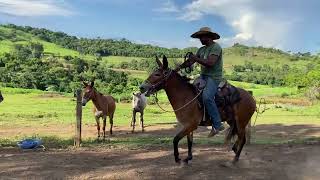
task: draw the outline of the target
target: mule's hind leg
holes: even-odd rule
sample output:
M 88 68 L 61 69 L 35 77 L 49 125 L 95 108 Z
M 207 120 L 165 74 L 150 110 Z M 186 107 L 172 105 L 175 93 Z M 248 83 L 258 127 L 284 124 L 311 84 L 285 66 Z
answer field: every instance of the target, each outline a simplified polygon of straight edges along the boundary
M 109 131 L 111 136 L 113 133 L 113 120 L 114 114 L 112 113 L 109 117 L 110 129 Z
M 188 164 L 188 161 L 192 160 L 193 156 L 192 155 L 192 151 L 193 137 L 193 132 L 192 132 L 187 135 L 188 147 L 188 156 L 185 160 L 184 158 L 184 162 Z
M 100 118 L 96 116 L 95 117 L 95 118 L 97 126 L 98 136 L 98 140 L 100 137 L 100 119 L 99 121 Z
M 246 140 L 245 131 L 241 131 L 238 135 L 237 145 L 236 154 L 234 158 L 233 163 L 236 163 L 238 161 L 243 147 L 246 142 Z
M 143 133 L 144 131 L 144 118 L 143 120 L 144 113 L 142 110 L 140 113 L 140 120 L 142 131 Z
M 106 133 L 105 134 L 106 120 L 107 116 L 104 116 L 103 119 L 103 138 L 105 141 L 105 137 Z

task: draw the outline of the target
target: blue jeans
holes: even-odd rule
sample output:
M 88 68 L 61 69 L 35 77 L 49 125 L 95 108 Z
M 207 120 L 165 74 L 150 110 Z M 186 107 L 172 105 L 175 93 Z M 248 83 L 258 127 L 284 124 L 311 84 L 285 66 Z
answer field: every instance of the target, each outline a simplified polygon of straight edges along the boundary
M 201 75 L 201 78 L 206 81 L 206 86 L 204 89 L 202 94 L 202 98 L 208 114 L 210 117 L 212 121 L 212 124 L 215 129 L 219 129 L 221 126 L 221 120 L 219 112 L 216 104 L 214 100 L 214 97 L 217 92 L 220 81 L 214 79 L 210 77 L 205 75 Z

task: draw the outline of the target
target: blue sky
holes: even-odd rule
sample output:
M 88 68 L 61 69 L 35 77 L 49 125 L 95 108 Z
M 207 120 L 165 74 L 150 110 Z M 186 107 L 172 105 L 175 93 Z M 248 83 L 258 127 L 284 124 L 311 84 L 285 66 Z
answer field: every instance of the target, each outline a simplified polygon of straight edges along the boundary
M 318 19 L 320 15 L 320 1 L 316 0 L 202 0 L 0 0 L 0 23 L 13 23 L 19 25 L 27 25 L 37 27 L 42 27 L 57 31 L 61 31 L 81 37 L 125 38 L 138 43 L 145 43 L 168 47 L 176 47 L 181 48 L 193 46 L 200 46 L 198 40 L 190 38 L 191 34 L 203 26 L 209 26 L 221 35 L 219 42 L 226 48 L 236 42 L 252 46 L 262 46 L 279 48 L 286 51 L 320 52 L 320 24 Z

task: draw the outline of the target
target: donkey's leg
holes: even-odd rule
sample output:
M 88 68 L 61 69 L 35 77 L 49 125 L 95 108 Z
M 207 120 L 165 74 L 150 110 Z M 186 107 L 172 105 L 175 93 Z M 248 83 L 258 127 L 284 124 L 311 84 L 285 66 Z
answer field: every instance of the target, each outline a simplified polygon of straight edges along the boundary
M 134 108 L 132 111 L 132 117 L 130 125 L 130 127 L 133 127 L 134 115 Z
M 96 116 L 95 117 L 95 118 L 97 126 L 98 136 L 98 140 L 100 137 L 100 119 L 99 121 L 100 118 Z
M 192 132 L 187 135 L 188 147 L 188 157 L 183 161 L 188 164 L 189 159 L 190 160 L 192 160 L 193 156 L 192 155 L 192 151 L 193 137 L 193 132 Z
M 235 157 L 234 158 L 233 163 L 236 163 L 238 161 L 243 147 L 246 142 L 245 129 L 240 131 L 239 130 L 238 137 L 238 145 Z
M 134 133 L 136 121 L 136 112 L 137 111 L 133 110 L 132 124 L 133 129 L 132 127 L 132 133 Z
M 105 141 L 105 135 L 106 135 L 105 131 L 106 123 L 107 116 L 103 116 L 103 138 Z
M 144 118 L 143 120 L 144 113 L 142 110 L 140 113 L 140 120 L 142 131 L 143 133 L 144 131 Z
M 175 161 L 176 163 L 180 163 L 181 161 L 181 159 L 179 157 L 178 144 L 181 139 L 188 134 L 193 131 L 194 130 L 192 130 L 189 128 L 184 128 L 174 137 L 173 141 L 174 149 L 174 153 Z

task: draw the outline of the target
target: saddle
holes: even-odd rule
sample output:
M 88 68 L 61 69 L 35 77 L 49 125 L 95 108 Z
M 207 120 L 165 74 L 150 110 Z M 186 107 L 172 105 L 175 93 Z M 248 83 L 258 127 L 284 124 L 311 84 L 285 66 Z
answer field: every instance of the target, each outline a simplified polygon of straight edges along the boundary
M 220 116 L 222 121 L 227 121 L 229 125 L 234 119 L 233 106 L 233 105 L 239 102 L 241 99 L 239 90 L 237 88 L 226 81 L 221 81 L 219 85 L 218 84 L 218 89 L 217 93 L 214 98 L 214 100 L 219 110 Z M 199 126 L 211 126 L 212 122 L 210 118 L 202 100 L 201 94 L 198 98 L 198 103 L 200 108 L 203 109 L 204 113 L 204 117 L 200 123 Z M 200 78 L 195 79 L 195 80 L 193 84 L 198 93 L 204 89 L 206 85 L 206 81 Z

